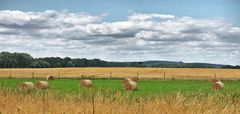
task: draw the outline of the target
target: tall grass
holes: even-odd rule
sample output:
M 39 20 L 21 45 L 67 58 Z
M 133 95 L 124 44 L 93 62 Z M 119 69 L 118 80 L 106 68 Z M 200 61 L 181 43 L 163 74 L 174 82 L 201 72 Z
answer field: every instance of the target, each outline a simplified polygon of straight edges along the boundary
M 0 90 L 0 114 L 44 114 L 42 113 L 50 114 L 93 114 L 93 110 L 95 114 L 177 114 L 203 114 L 201 113 L 210 114 L 237 114 L 240 110 L 240 92 L 233 92 L 230 94 L 225 94 L 221 92 L 208 93 L 198 94 L 187 94 L 179 92 L 175 94 L 165 95 L 166 96 L 144 97 L 136 97 L 128 95 L 127 94 L 123 95 L 117 92 L 113 93 L 109 93 L 109 91 L 101 92 L 102 91 L 89 90 L 83 91 L 76 94 L 68 95 L 70 94 L 63 94 L 55 92 L 44 91 L 26 92 L 20 92 L 16 90 Z

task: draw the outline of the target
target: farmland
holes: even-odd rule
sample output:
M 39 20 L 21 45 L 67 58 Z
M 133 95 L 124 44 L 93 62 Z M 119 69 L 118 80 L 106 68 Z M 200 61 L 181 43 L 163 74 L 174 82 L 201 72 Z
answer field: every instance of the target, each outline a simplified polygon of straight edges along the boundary
M 221 69 L 179 69 L 145 68 L 65 68 L 59 68 L 55 69 L 1 69 L 0 88 L 0 114 L 13 114 L 11 113 L 26 114 L 38 113 L 47 114 L 53 113 L 64 114 L 90 114 L 94 113 L 99 114 L 133 114 L 137 113 L 141 114 L 170 113 L 183 113 L 196 114 L 200 113 L 215 114 L 235 113 L 240 112 L 240 91 L 239 70 Z M 54 75 L 57 79 L 49 81 L 49 88 L 46 90 L 34 90 L 26 92 L 18 90 L 17 86 L 21 82 L 29 81 L 34 83 L 40 80 L 46 80 L 47 75 Z M 135 91 L 125 91 L 122 85 L 122 78 L 136 76 L 137 72 L 141 80 L 138 83 L 138 89 Z M 212 83 L 208 80 L 214 78 L 215 72 L 217 77 L 222 78 L 222 81 L 225 85 L 224 90 L 217 91 L 212 89 Z M 82 78 L 90 78 L 93 82 L 93 88 L 86 88 L 80 87 L 79 82 Z M 185 76 L 190 77 L 191 78 L 181 78 Z M 205 78 L 200 78 L 204 76 L 209 76 Z M 163 74 L 165 71 L 165 80 Z M 33 71 L 34 73 L 34 77 L 32 77 Z M 60 80 L 59 77 L 59 71 L 60 73 Z
M 108 113 L 112 114 L 117 113 L 125 113 L 129 114 L 134 113 L 202 113 L 224 113 L 228 112 L 235 113 L 240 111 L 240 100 L 239 102 L 240 94 L 240 85 L 239 81 L 223 81 L 227 87 L 222 91 L 214 91 L 211 87 L 211 82 L 198 80 L 141 80 L 138 84 L 138 91 L 127 92 L 122 88 L 121 80 L 115 79 L 97 79 L 93 80 L 94 85 L 93 88 L 83 88 L 79 86 L 79 79 L 58 79 L 51 81 L 49 81 L 50 85 L 49 89 L 45 91 L 34 90 L 29 92 L 20 92 L 16 88 L 19 83 L 25 81 L 30 81 L 35 82 L 38 80 L 46 80 L 44 79 L 22 79 L 0 79 L 1 86 L 0 97 L 0 112 L 5 113 L 45 113 L 93 113 L 93 111 L 98 114 Z
M 211 81 L 191 80 L 141 80 L 138 84 L 138 91 L 133 91 L 130 95 L 144 96 L 155 95 L 167 94 L 172 93 L 176 93 L 180 91 L 182 92 L 191 93 L 208 93 L 212 91 Z M 79 79 L 57 79 L 53 81 L 49 81 L 50 87 L 48 91 L 52 92 L 56 91 L 64 93 L 77 93 L 81 92 L 86 89 L 81 88 L 79 84 Z M 121 80 L 115 79 L 97 79 L 93 80 L 93 87 L 92 91 L 99 91 L 103 90 L 107 92 L 119 92 L 123 94 L 125 93 Z M 46 80 L 44 79 L 1 79 L 0 82 L 2 88 L 6 88 L 14 90 L 20 82 L 28 81 L 32 82 L 36 82 L 39 80 Z M 240 85 L 239 81 L 222 81 L 225 83 L 226 87 L 223 93 L 226 92 L 236 91 L 236 90 L 240 91 Z
M 85 68 L 46 68 L 40 69 L 38 68 L 34 69 L 30 68 L 8 69 L 0 69 L 0 78 L 6 78 L 10 77 L 17 78 L 33 78 L 31 77 L 40 78 L 44 78 L 48 75 L 52 75 L 58 78 L 81 78 L 81 76 L 88 76 L 86 77 L 92 76 L 96 78 L 118 78 L 131 77 L 138 76 L 141 78 L 169 78 L 190 79 L 211 79 L 215 77 L 219 78 L 232 79 L 236 79 L 240 78 L 240 70 L 238 69 L 223 69 L 201 68 L 133 68 L 119 67 L 115 68 L 111 67 L 87 67 Z

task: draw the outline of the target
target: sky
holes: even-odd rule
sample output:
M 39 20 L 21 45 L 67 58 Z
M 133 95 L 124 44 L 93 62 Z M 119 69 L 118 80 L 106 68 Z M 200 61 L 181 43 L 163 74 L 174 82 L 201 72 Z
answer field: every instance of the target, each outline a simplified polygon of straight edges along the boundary
M 240 65 L 240 13 L 240 0 L 203 0 L 199 1 L 193 0 L 73 0 L 69 1 L 65 0 L 38 0 L 40 1 L 26 0 L 0 0 L 0 51 L 21 52 L 29 53 L 34 57 L 61 57 L 86 58 L 90 59 L 97 58 L 109 61 L 136 61 L 161 60 L 191 62 L 199 62 L 225 64 Z

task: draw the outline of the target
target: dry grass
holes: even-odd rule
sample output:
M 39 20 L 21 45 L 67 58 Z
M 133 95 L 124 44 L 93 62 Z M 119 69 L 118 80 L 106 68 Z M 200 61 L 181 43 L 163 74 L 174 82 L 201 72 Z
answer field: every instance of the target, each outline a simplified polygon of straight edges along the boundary
M 117 94 L 112 98 L 107 98 L 101 95 L 95 96 L 93 100 L 79 96 L 66 96 L 62 97 L 52 94 L 46 94 L 45 98 L 42 96 L 30 94 L 26 94 L 14 92 L 8 92 L 0 91 L 0 114 L 39 114 L 43 113 L 50 114 L 92 114 L 94 106 L 94 110 L 95 114 L 204 114 L 237 114 L 240 110 L 240 100 L 231 96 L 217 95 L 202 95 L 189 97 L 179 93 L 172 96 L 163 97 L 155 98 L 145 98 L 133 99 L 121 96 L 122 95 Z M 94 100 L 94 105 L 92 104 Z
M 116 68 L 105 68 L 107 67 L 99 68 L 88 67 L 86 68 L 53 68 L 33 69 L 29 68 L 23 69 L 0 69 L 0 77 L 13 77 L 24 78 L 29 77 L 27 78 L 36 77 L 40 77 L 44 78 L 49 75 L 54 75 L 57 79 L 60 75 L 60 77 L 79 77 L 83 75 L 86 76 L 107 77 L 116 77 L 120 78 L 125 77 L 136 77 L 138 72 L 140 78 L 163 78 L 164 76 L 164 71 L 165 73 L 165 78 L 189 78 L 193 79 L 198 78 L 205 79 L 214 78 L 215 73 L 218 78 L 240 78 L 240 70 L 238 69 L 222 69 L 200 68 L 120 68 L 122 67 Z

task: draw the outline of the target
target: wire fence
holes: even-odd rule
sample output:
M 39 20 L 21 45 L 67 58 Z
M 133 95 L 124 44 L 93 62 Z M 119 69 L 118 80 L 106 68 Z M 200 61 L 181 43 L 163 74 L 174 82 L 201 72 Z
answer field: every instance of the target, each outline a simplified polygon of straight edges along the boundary
M 130 78 L 137 77 L 141 79 L 169 79 L 173 80 L 177 79 L 182 80 L 207 80 L 219 78 L 219 79 L 228 80 L 240 80 L 240 72 L 239 75 L 232 75 L 226 76 L 222 74 L 218 73 L 220 74 L 215 73 L 209 74 L 203 73 L 202 75 L 200 74 L 195 75 L 193 74 L 190 75 L 189 73 L 182 74 L 178 74 L 170 72 L 164 72 L 157 74 L 153 75 L 155 74 L 148 75 L 150 74 L 137 72 L 135 74 L 126 72 L 125 74 L 124 72 L 122 73 L 114 74 L 114 72 L 80 72 L 82 73 L 61 72 L 55 73 L 57 72 L 52 73 L 36 72 L 13 72 L 9 71 L 11 72 L 0 72 L 0 78 L 41 78 L 45 78 L 48 76 L 54 76 L 54 78 L 63 79 L 71 78 L 74 79 L 87 79 L 85 78 L 94 79 L 117 79 Z

